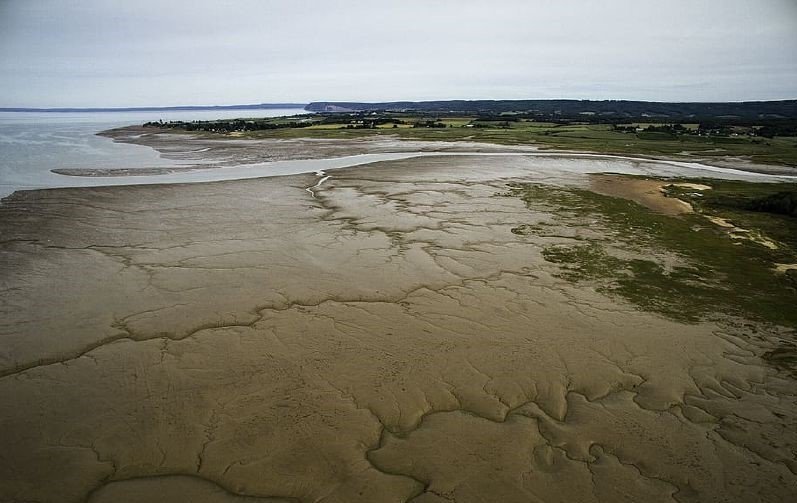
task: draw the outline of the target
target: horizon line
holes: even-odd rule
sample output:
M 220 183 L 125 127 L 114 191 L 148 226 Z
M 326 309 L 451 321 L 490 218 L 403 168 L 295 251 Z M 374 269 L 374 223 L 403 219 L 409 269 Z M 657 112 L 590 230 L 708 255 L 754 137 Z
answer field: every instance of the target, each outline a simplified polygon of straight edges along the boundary
M 304 108 L 313 103 L 350 103 L 373 104 L 448 102 L 482 102 L 567 101 L 655 103 L 666 104 L 704 104 L 759 103 L 797 101 L 797 98 L 766 99 L 716 101 L 671 101 L 639 100 L 619 98 L 603 99 L 577 98 L 542 98 L 506 99 L 452 98 L 454 99 L 394 100 L 370 101 L 340 100 L 320 100 L 304 102 L 288 102 L 222 105 L 178 105 L 156 106 L 124 106 L 102 107 L 30 107 L 18 106 L 0 107 L 0 112 L 87 112 L 162 111 L 213 110 Z
M 280 109 L 303 108 L 309 104 L 309 103 L 269 103 L 247 104 L 221 105 L 183 105 L 161 106 L 105 107 L 0 107 L 0 112 L 87 112 L 140 111 L 175 111 L 198 110 L 220 110 L 251 109 Z

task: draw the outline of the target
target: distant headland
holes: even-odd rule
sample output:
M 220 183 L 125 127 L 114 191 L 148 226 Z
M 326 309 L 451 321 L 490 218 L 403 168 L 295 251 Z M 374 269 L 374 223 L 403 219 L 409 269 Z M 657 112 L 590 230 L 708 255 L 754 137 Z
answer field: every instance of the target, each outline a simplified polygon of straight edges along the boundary
M 725 119 L 797 119 L 797 100 L 730 102 L 662 102 L 619 100 L 455 100 L 433 101 L 403 101 L 368 103 L 358 102 L 311 102 L 304 109 L 313 112 L 348 112 L 389 111 L 443 113 L 459 112 L 474 113 L 515 113 L 519 112 L 553 116 L 589 118 L 593 117 L 611 120 L 628 118 L 691 119 L 702 118 Z

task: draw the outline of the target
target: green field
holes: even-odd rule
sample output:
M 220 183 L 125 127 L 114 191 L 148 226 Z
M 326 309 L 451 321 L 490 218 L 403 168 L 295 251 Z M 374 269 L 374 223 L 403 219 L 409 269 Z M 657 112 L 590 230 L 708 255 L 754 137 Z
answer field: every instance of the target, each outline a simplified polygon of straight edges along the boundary
M 778 122 L 742 123 L 728 119 L 701 124 L 692 122 L 676 123 L 631 121 L 614 125 L 601 123 L 599 118 L 561 119 L 552 122 L 509 114 L 431 114 L 416 112 L 374 112 L 370 113 L 309 114 L 287 117 L 240 119 L 223 119 L 212 121 L 157 123 L 145 124 L 150 126 L 177 129 L 216 136 L 230 135 L 237 137 L 289 139 L 303 138 L 354 139 L 388 135 L 399 139 L 437 141 L 467 141 L 511 145 L 529 145 L 541 148 L 583 152 L 675 158 L 686 160 L 697 158 L 740 158 L 763 164 L 797 166 L 797 123 L 789 118 Z M 770 133 L 762 134 L 768 128 Z
M 535 145 L 541 148 L 601 153 L 646 155 L 689 158 L 688 155 L 700 157 L 742 157 L 758 163 L 797 166 L 797 137 L 776 137 L 772 139 L 740 135 L 715 137 L 711 136 L 681 135 L 674 137 L 665 133 L 647 132 L 614 132 L 611 125 L 599 124 L 560 124 L 526 121 L 510 122 L 508 127 L 497 126 L 498 122 L 483 122 L 489 127 L 467 127 L 480 122 L 465 117 L 440 119 L 446 128 L 415 128 L 410 124 L 383 124 L 373 129 L 347 129 L 344 124 L 319 124 L 303 128 L 290 128 L 244 132 L 245 136 L 255 138 L 360 138 L 389 135 L 404 139 L 421 140 L 453 141 L 462 140 L 511 145 Z

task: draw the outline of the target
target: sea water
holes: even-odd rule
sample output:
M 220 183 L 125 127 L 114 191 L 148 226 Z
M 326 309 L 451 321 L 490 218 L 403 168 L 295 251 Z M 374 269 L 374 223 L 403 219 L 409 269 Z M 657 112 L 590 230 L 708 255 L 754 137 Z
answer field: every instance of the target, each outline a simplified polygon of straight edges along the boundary
M 156 150 L 145 146 L 120 143 L 95 134 L 108 129 L 161 120 L 209 120 L 225 118 L 254 117 L 271 117 L 307 113 L 300 109 L 238 109 L 234 110 L 216 110 L 108 112 L 0 112 L 0 197 L 4 197 L 16 190 L 81 185 L 68 177 L 51 173 L 52 168 L 141 168 L 164 167 L 179 165 L 177 161 L 162 158 Z

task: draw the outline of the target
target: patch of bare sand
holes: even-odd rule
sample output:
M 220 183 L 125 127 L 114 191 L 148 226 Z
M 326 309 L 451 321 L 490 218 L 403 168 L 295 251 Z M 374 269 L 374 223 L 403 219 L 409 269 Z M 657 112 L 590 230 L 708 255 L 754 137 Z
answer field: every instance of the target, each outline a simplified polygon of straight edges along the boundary
M 785 273 L 792 270 L 797 270 L 797 263 L 795 264 L 783 263 L 777 263 L 779 264 L 775 264 L 775 270 L 780 273 Z
M 540 177 L 539 163 L 529 160 L 435 158 L 408 160 L 337 172 L 311 195 L 303 189 L 317 182 L 311 175 L 207 184 L 52 190 L 17 194 L 0 207 L 2 274 L 0 349 L 0 501 L 93 502 L 190 499 L 197 502 L 256 501 L 394 502 L 489 501 L 788 501 L 797 483 L 797 406 L 792 378 L 761 360 L 782 334 L 761 326 L 752 338 L 744 329 L 715 323 L 684 325 L 556 279 L 557 268 L 540 256 L 545 245 L 573 242 L 573 232 L 543 207 L 529 209 L 519 199 L 503 196 L 509 176 Z M 510 229 L 535 219 L 551 223 L 549 236 L 515 235 Z
M 712 188 L 711 186 L 703 184 L 689 183 L 671 183 L 673 184 L 668 184 L 676 187 L 687 188 L 700 191 L 711 190 Z
M 731 238 L 738 240 L 746 240 L 754 242 L 772 250 L 775 250 L 779 248 L 778 244 L 760 233 L 738 227 L 733 223 L 727 219 L 716 216 L 706 215 L 707 219 L 716 225 L 728 231 Z
M 692 205 L 680 199 L 666 196 L 662 189 L 668 184 L 658 180 L 651 180 L 614 175 L 595 174 L 590 176 L 590 190 L 605 195 L 627 199 L 633 201 L 657 212 L 668 215 L 676 216 L 693 212 Z

